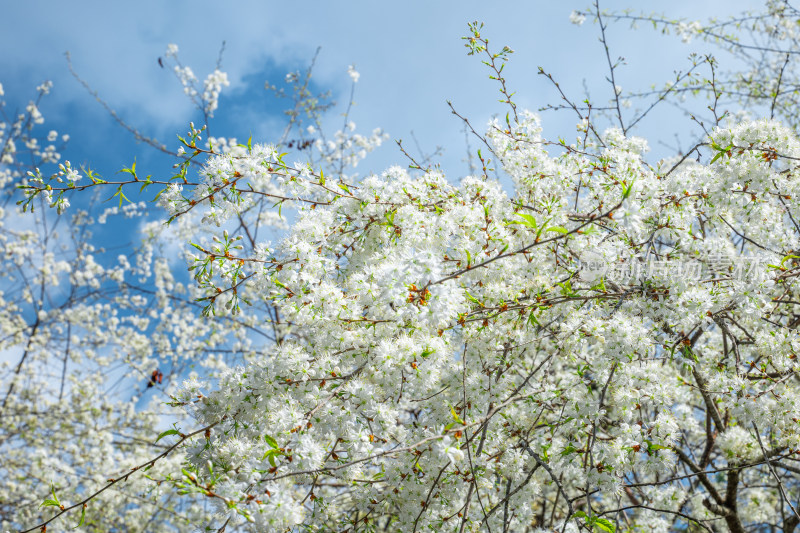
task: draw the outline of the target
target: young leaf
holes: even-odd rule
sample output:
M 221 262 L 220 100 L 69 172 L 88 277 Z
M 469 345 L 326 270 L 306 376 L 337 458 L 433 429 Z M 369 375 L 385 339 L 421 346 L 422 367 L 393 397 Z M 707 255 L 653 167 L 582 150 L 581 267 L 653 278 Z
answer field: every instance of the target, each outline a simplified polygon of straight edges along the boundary
M 546 224 L 553 218 L 551 217 L 543 222 L 537 231 L 536 236 L 537 243 L 542 233 L 545 229 L 546 228 Z
M 516 224 L 520 224 L 533 229 L 536 230 L 538 226 L 536 220 L 532 215 L 521 213 L 514 213 L 518 216 L 524 220 L 520 221 L 510 221 L 506 223 L 507 225 Z
M 173 428 L 165 431 L 161 433 L 158 437 L 155 442 L 157 443 L 158 441 L 167 436 L 172 435 L 179 434 L 178 430 Z
M 570 233 L 568 229 L 561 226 L 555 226 L 548 228 L 544 231 L 552 232 L 556 232 L 561 234 L 565 234 Z
M 56 501 L 51 499 L 47 499 L 39 506 L 42 507 L 46 507 L 51 506 L 60 507 L 60 504 Z
M 561 451 L 561 455 L 564 456 L 568 455 L 578 450 L 577 448 L 570 444 L 565 448 L 565 449 Z
M 651 442 L 646 440 L 647 448 L 647 452 L 651 454 L 656 451 L 662 449 L 668 449 L 668 447 L 656 444 L 654 444 Z
M 634 182 L 632 180 L 630 183 L 626 185 L 623 189 L 623 200 L 628 198 L 631 194 L 633 189 Z
M 592 525 L 595 532 L 615 533 L 615 527 L 614 523 L 607 519 L 593 517 L 593 523 Z
M 467 291 L 463 291 L 468 300 L 478 305 L 482 306 L 482 303 L 476 298 Z
M 63 508 L 57 497 L 55 492 L 55 488 L 53 484 L 51 484 L 51 493 L 53 497 L 52 499 L 47 499 L 40 505 L 40 509 L 42 507 L 56 506 L 55 507 Z
M 83 504 L 81 514 L 80 520 L 76 527 L 72 529 L 77 529 L 83 525 L 84 525 L 85 521 L 86 507 L 88 506 L 85 504 Z
M 456 423 L 459 423 L 463 425 L 467 425 L 466 424 L 459 416 L 455 411 L 454 407 L 451 406 L 450 410 L 452 416 Z

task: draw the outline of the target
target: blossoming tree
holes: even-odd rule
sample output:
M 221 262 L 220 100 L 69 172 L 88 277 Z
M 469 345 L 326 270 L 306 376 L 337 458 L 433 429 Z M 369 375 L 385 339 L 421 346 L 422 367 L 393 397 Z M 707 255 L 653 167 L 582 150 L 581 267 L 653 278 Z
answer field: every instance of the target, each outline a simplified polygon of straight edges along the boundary
M 274 307 L 261 305 L 257 299 L 241 313 L 198 320 L 204 309 L 203 291 L 180 277 L 185 268 L 174 269 L 174 241 L 192 239 L 201 220 L 186 215 L 170 227 L 171 236 L 161 221 L 146 221 L 146 203 L 121 203 L 90 212 L 91 202 L 68 217 L 66 197 L 51 205 L 57 209 L 49 212 L 47 194 L 25 205 L 33 213 L 25 216 L 13 209 L 2 210 L 2 337 L 1 341 L 3 394 L 0 406 L 0 469 L 4 482 L 0 488 L 0 528 L 14 530 L 51 519 L 53 506 L 76 512 L 75 523 L 91 531 L 125 530 L 172 531 L 205 526 L 209 510 L 159 487 L 171 473 L 179 472 L 185 457 L 174 443 L 155 442 L 154 430 L 166 420 L 176 424 L 187 416 L 178 407 L 167 405 L 183 378 L 193 372 L 208 376 L 253 357 L 264 344 L 279 342 L 284 326 Z M 69 138 L 56 132 L 37 133 L 46 119 L 40 109 L 53 85 L 47 81 L 38 88 L 38 97 L 18 116 L 4 114 L 2 124 L 0 182 L 5 205 L 17 199 L 16 187 L 27 172 L 42 173 L 53 167 L 56 182 L 75 182 L 83 171 L 97 183 L 105 183 L 92 173 L 60 163 L 60 151 Z M 218 68 L 201 84 L 190 69 L 179 62 L 176 45 L 169 46 L 163 63 L 174 62 L 175 75 L 205 123 L 213 116 L 226 77 Z M 327 142 L 315 141 L 314 157 L 347 168 L 384 139 L 380 131 L 364 137 L 349 127 Z M 325 95 L 312 95 L 308 88 L 309 72 L 289 75 L 292 101 L 286 135 L 295 134 L 302 119 L 311 123 L 298 134 L 307 134 L 328 106 Z M 113 254 L 92 243 L 94 229 L 105 224 L 138 224 L 144 238 Z M 257 236 L 282 219 L 262 204 L 241 212 L 239 231 Z M 113 114 L 139 140 L 165 152 L 165 146 L 129 126 Z M 209 139 L 218 150 L 237 151 L 236 139 Z
M 646 160 L 647 142 L 628 133 L 648 109 L 626 119 L 615 86 L 609 111 L 616 124 L 601 131 L 591 109 L 563 99 L 579 121 L 576 141 L 547 142 L 536 114 L 517 109 L 500 71 L 511 50 L 493 51 L 476 23 L 465 40 L 470 54 L 481 56 L 500 85 L 509 112 L 480 135 L 482 172 L 456 183 L 416 162 L 360 178 L 344 171 L 345 131 L 313 162 L 290 163 L 279 145 L 204 141 L 200 128 L 181 139 L 185 157 L 174 179 L 143 178 L 131 167 L 127 179 L 112 183 L 65 168 L 53 178 L 36 171 L 22 185 L 25 206 L 44 198 L 55 207 L 63 206 L 68 193 L 96 187 L 159 187 L 158 201 L 194 251 L 189 265 L 197 285 L 185 290 L 215 319 L 180 337 L 187 344 L 211 337 L 240 356 L 192 376 L 170 393 L 172 407 L 182 407 L 189 416 L 157 436 L 160 454 L 142 447 L 111 479 L 93 486 L 118 490 L 146 479 L 138 472 L 159 464 L 162 473 L 150 476 L 162 492 L 183 495 L 177 508 L 193 525 L 204 519 L 209 530 L 284 531 L 793 531 L 800 522 L 800 390 L 797 386 L 800 235 L 795 199 L 800 193 L 800 141 L 793 128 L 766 119 L 727 123 L 720 117 L 706 137 L 678 157 L 653 163 Z M 172 279 L 157 272 L 155 331 L 137 324 L 141 341 L 189 318 L 169 315 Z M 297 216 L 274 246 L 257 238 L 256 228 L 282 224 L 291 209 Z M 93 508 L 91 497 L 65 501 L 57 489 L 45 505 L 59 521 L 77 500 Z M 511 177 L 513 191 L 503 188 L 492 171 Z M 595 5 L 604 45 L 607 16 Z M 273 333 L 256 345 L 248 329 Z M 774 20 L 790 15 L 769 5 Z M 367 149 L 380 141 L 358 140 Z M 74 321 L 87 329 L 85 314 Z M 88 474 L 94 463 L 76 469 Z
M 122 253 L 110 253 L 92 244 L 92 229 L 115 217 L 136 220 L 143 215 L 145 203 L 106 208 L 91 214 L 82 208 L 71 216 L 40 209 L 26 218 L 7 206 L 10 195 L 31 164 L 41 168 L 56 167 L 60 179 L 74 179 L 79 173 L 68 163 L 59 165 L 60 151 L 69 138 L 51 130 L 41 142 L 36 130 L 45 119 L 39 108 L 52 85 L 47 82 L 38 88 L 39 96 L 22 115 L 6 117 L 0 135 L 3 156 L 0 177 L 4 205 L 0 227 L 3 271 L 0 275 L 0 342 L 2 387 L 0 395 L 0 471 L 4 481 L 0 490 L 0 520 L 3 530 L 31 524 L 52 513 L 41 507 L 42 495 L 51 492 L 52 503 L 81 500 L 106 483 L 107 467 L 127 468 L 168 450 L 166 446 L 153 444 L 152 433 L 161 416 L 176 420 L 182 413 L 163 404 L 169 398 L 170 376 L 185 374 L 191 366 L 204 373 L 225 367 L 232 349 L 246 358 L 249 344 L 242 332 L 247 320 L 200 322 L 194 319 L 203 307 L 195 303 L 195 288 L 176 281 L 162 248 L 161 223 L 144 225 L 145 240 Z M 198 521 L 203 509 L 195 505 L 176 504 L 173 497 L 161 494 L 148 479 L 141 476 L 99 494 L 91 509 L 78 505 L 79 521 L 87 530 L 107 531 L 109 522 L 126 531 L 143 526 L 149 531 L 181 529 Z M 166 457 L 149 472 L 155 479 L 181 467 L 180 455 Z

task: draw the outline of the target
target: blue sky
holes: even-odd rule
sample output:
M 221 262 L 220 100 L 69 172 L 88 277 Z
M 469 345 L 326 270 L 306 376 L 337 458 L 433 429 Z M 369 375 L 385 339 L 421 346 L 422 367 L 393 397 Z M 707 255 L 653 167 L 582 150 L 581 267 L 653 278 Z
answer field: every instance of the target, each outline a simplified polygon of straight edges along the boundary
M 468 57 L 460 39 L 472 19 L 486 22 L 484 33 L 497 48 L 507 44 L 516 51 L 505 73 L 521 107 L 536 109 L 559 100 L 552 87 L 536 72 L 539 65 L 552 73 L 570 95 L 582 100 L 584 79 L 595 101 L 611 97 L 597 26 L 588 21 L 580 27 L 568 23 L 571 10 L 587 8 L 586 1 L 434 2 L 322 1 L 288 2 L 246 1 L 231 3 L 201 1 L 65 2 L 30 0 L 5 4 L 0 43 L 0 83 L 4 84 L 8 107 L 23 107 L 41 80 L 52 79 L 55 88 L 42 107 L 46 120 L 42 133 L 54 129 L 72 136 L 65 157 L 81 164 L 88 163 L 107 176 L 138 157 L 140 167 L 154 174 L 170 172 L 167 163 L 134 142 L 69 74 L 63 52 L 70 50 L 76 70 L 132 125 L 176 148 L 175 134 L 185 132 L 189 120 L 198 118 L 171 72 L 156 63 L 169 42 L 179 44 L 182 63 L 190 65 L 201 80 L 214 68 L 222 41 L 227 42 L 222 65 L 232 83 L 223 92 L 214 134 L 268 142 L 281 132 L 280 106 L 263 89 L 264 82 L 280 83 L 287 71 L 304 68 L 318 46 L 323 47 L 313 77 L 319 88 L 332 90 L 336 101 L 346 103 L 350 88 L 346 68 L 353 63 L 361 74 L 352 117 L 364 134 L 377 126 L 410 145 L 412 130 L 425 152 L 443 146 L 442 165 L 453 180 L 467 171 L 462 125 L 444 103 L 448 99 L 481 130 L 491 115 L 505 112 L 488 72 L 475 57 Z M 646 28 L 632 31 L 623 25 L 613 25 L 608 35 L 613 54 L 627 58 L 618 82 L 625 89 L 641 89 L 667 81 L 675 70 L 688 67 L 687 54 L 712 50 L 701 43 L 684 44 L 676 37 L 663 37 Z M 633 9 L 701 20 L 713 15 L 724 16 L 762 7 L 762 2 L 736 0 L 676 1 L 606 0 L 600 6 L 610 10 Z M 689 121 L 665 106 L 639 133 L 654 139 L 671 140 L 674 132 L 685 131 Z M 544 113 L 545 136 L 573 138 L 574 115 Z M 377 171 L 404 160 L 391 142 L 358 170 Z M 669 151 L 650 140 L 655 155 L 665 155 Z M 331 115 L 332 124 L 340 124 L 341 106 Z

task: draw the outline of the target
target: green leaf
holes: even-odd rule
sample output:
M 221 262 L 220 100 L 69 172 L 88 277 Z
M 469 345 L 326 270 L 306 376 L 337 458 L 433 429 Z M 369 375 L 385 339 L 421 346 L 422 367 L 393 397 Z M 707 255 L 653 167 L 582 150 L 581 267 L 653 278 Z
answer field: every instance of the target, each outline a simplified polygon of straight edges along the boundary
M 601 278 L 599 282 L 590 288 L 590 290 L 603 291 L 603 292 L 607 291 L 604 281 L 604 278 Z
M 780 265 L 781 265 L 782 268 L 786 261 L 787 261 L 790 259 L 800 259 L 800 257 L 793 255 L 790 254 L 783 258 Z
M 121 209 L 123 201 L 124 200 L 128 202 L 128 203 L 132 203 L 124 194 L 122 191 L 121 185 L 118 192 L 119 200 L 119 206 Z
M 646 440 L 647 447 L 647 451 L 648 453 L 652 453 L 658 450 L 663 449 L 668 449 L 668 447 L 656 444 L 654 444 L 651 442 Z
M 561 283 L 557 283 L 558 286 L 561 287 L 561 294 L 566 297 L 570 297 L 575 294 L 571 286 L 571 284 L 570 280 L 566 280 L 566 281 Z
M 593 528 L 595 532 L 601 531 L 608 533 L 615 533 L 615 524 L 607 519 L 599 518 L 593 518 Z
M 173 428 L 165 431 L 161 433 L 158 437 L 155 442 L 157 443 L 158 441 L 167 436 L 172 435 L 179 434 L 178 430 Z
M 48 499 L 46 499 L 40 506 L 40 507 L 44 507 L 51 506 L 60 507 L 60 506 L 59 502 L 54 500 Z
M 538 226 L 536 220 L 532 215 L 521 213 L 514 213 L 518 216 L 524 220 L 520 221 L 510 221 L 506 223 L 507 225 L 516 224 L 520 224 L 533 229 L 536 230 Z
M 82 508 L 82 510 L 80 520 L 76 527 L 72 529 L 77 529 L 83 525 L 84 525 L 85 521 L 86 508 L 86 504 L 84 504 Z
M 272 448 L 274 449 L 278 449 L 279 448 L 276 440 L 272 437 L 268 435 L 265 435 L 264 438 L 265 442 Z
M 623 188 L 623 200 L 628 198 L 632 192 L 634 183 L 632 180 L 631 183 L 627 185 Z
M 275 457 L 284 454 L 277 448 L 272 448 L 274 449 L 267 450 L 262 457 L 262 462 L 264 459 L 268 459 L 271 465 L 275 468 Z
M 552 216 L 545 221 L 545 222 L 541 224 L 541 227 L 537 230 L 536 237 L 536 241 L 538 241 L 542 233 L 545 229 L 546 228 L 546 224 L 551 220 L 552 220 Z
M 39 507 L 46 507 L 50 506 L 61 507 L 61 504 L 58 499 L 55 492 L 55 488 L 53 484 L 51 484 L 51 493 L 54 499 L 46 499 Z
M 570 232 L 567 228 L 560 226 L 554 226 L 549 228 L 548 228 L 544 231 L 552 232 L 556 232 L 562 234 L 566 234 Z
M 135 159 L 132 164 L 131 168 L 124 168 L 119 171 L 122 172 L 128 173 L 135 177 L 136 175 L 136 164 Z
M 682 345 L 682 350 L 683 356 L 687 359 L 691 359 L 695 361 L 695 362 L 699 362 L 699 360 L 697 356 L 689 347 L 684 345 L 683 347 Z
M 478 299 L 471 295 L 468 291 L 464 291 L 464 293 L 468 299 L 469 300 L 474 303 L 482 306 L 482 304 Z
M 320 175 L 319 184 L 321 185 L 325 185 L 325 179 L 324 174 L 322 170 L 320 170 Z
M 577 511 L 573 513 L 572 518 L 582 518 L 586 521 L 586 525 L 592 528 L 595 533 L 599 532 L 612 533 L 616 532 L 614 523 L 609 520 L 593 516 L 588 516 L 584 511 Z
M 578 450 L 577 448 L 570 444 L 561 452 L 561 456 L 565 456 L 570 454 Z
M 455 411 L 454 407 L 451 406 L 450 410 L 452 416 L 455 421 L 455 422 L 459 423 L 463 425 L 467 425 L 466 424 L 459 416 Z
M 717 154 L 712 158 L 711 163 L 713 163 L 730 151 L 733 147 L 732 143 L 727 146 L 723 148 L 712 141 L 712 148 L 717 151 Z

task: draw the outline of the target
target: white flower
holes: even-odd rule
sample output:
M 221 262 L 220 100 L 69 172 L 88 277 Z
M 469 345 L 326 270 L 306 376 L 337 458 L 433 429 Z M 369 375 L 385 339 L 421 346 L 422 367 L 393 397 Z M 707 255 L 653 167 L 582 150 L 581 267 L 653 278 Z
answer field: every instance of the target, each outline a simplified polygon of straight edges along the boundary
M 690 43 L 694 35 L 701 33 L 703 29 L 701 24 L 697 21 L 693 21 L 689 23 L 679 22 L 676 32 L 681 38 L 682 42 L 686 43 Z
M 167 48 L 165 54 L 166 57 L 177 57 L 178 51 L 179 51 L 178 46 L 177 44 L 171 43 L 166 46 L 168 47 Z
M 26 110 L 30 115 L 30 117 L 34 124 L 40 124 L 44 122 L 44 119 L 41 113 L 35 103 L 31 101 L 26 108 Z
M 349 65 L 347 69 L 347 72 L 351 78 L 354 83 L 358 82 L 360 75 L 360 73 L 355 70 L 355 66 L 353 65 Z
M 569 20 L 571 23 L 579 26 L 582 25 L 585 20 L 586 16 L 581 13 L 573 10 L 569 16 Z
M 70 205 L 69 200 L 63 197 L 59 197 L 50 207 L 55 207 L 59 215 L 63 213 Z
M 217 69 L 207 77 L 204 83 L 204 88 L 203 99 L 205 102 L 205 110 L 209 116 L 213 116 L 213 112 L 217 109 L 219 97 L 222 87 L 230 85 L 226 73 Z
M 52 81 L 48 81 L 50 80 L 44 82 L 36 88 L 39 92 L 45 95 L 49 94 L 50 91 L 53 85 Z
M 444 436 L 437 444 L 437 448 L 440 454 L 446 455 L 449 461 L 453 463 L 457 463 L 463 460 L 465 456 L 464 451 L 459 448 L 458 443 L 454 443 L 450 436 Z

